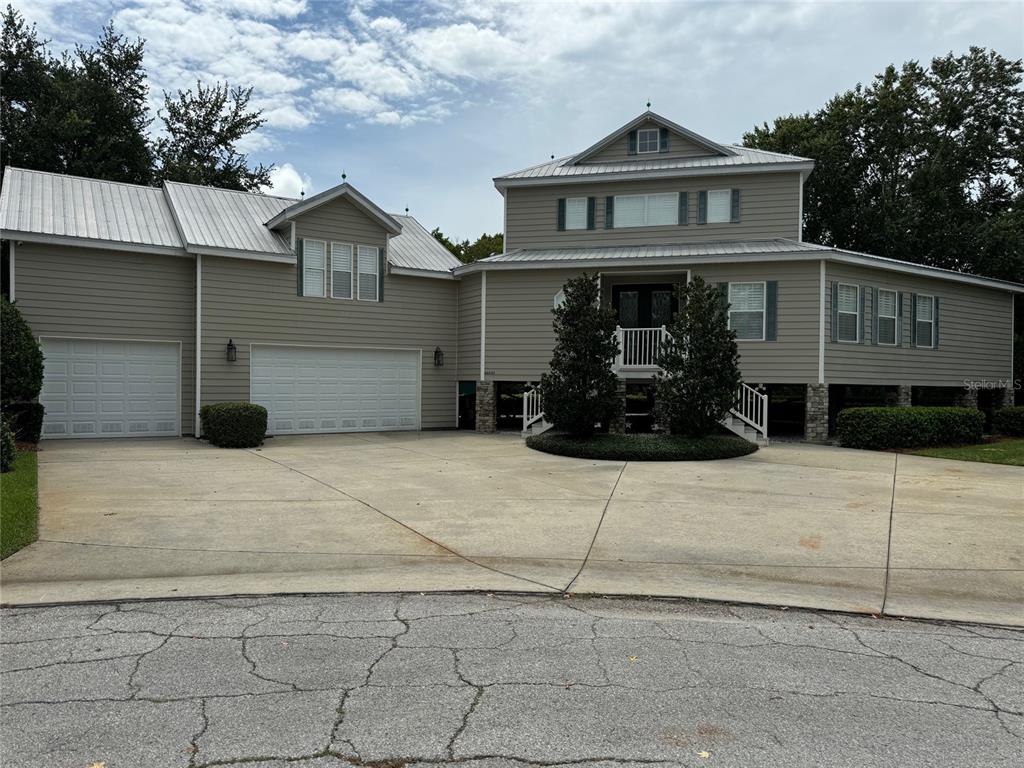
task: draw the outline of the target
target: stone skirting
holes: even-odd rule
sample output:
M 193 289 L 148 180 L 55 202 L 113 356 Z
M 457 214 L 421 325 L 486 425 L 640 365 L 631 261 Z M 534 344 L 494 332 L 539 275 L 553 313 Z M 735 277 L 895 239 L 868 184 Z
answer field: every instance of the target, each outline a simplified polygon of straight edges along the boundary
M 495 385 L 494 381 L 477 381 L 476 386 L 476 431 L 482 433 L 496 433 L 496 408 Z
M 808 384 L 806 388 L 805 411 L 805 440 L 818 443 L 828 442 L 829 403 L 828 384 Z

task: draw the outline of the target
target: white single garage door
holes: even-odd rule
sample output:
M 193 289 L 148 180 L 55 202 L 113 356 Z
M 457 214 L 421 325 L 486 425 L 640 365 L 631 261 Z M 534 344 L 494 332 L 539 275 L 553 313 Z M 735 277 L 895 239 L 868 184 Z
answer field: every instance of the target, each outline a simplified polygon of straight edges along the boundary
M 40 399 L 45 408 L 43 438 L 73 438 L 175 436 L 180 435 L 180 345 L 176 342 L 121 341 L 45 338 L 41 342 L 44 358 L 44 379 Z
M 396 430 L 416 430 L 420 424 L 420 372 L 421 356 L 419 350 L 397 350 L 349 349 L 253 345 L 251 359 L 251 401 L 268 409 L 268 432 L 272 434 Z

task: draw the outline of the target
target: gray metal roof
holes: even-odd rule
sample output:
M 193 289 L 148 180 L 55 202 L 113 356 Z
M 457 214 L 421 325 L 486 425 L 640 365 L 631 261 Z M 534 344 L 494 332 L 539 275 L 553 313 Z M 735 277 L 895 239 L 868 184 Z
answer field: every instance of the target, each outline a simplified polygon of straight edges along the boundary
M 164 189 L 185 241 L 187 250 L 194 252 L 214 250 L 246 251 L 265 255 L 290 257 L 292 253 L 289 242 L 275 232 L 267 228 L 264 223 L 295 201 L 286 198 L 166 181 Z
M 46 235 L 56 238 L 77 238 L 127 246 L 149 246 L 159 249 L 182 249 L 184 245 L 162 190 L 157 188 L 105 181 L 8 167 L 5 172 L 3 186 L 0 192 L 0 229 L 7 233 Z
M 676 257 L 682 258 L 746 254 L 783 253 L 816 250 L 822 247 L 787 239 L 775 239 L 756 241 L 685 243 L 659 245 L 548 249 L 520 249 L 489 257 L 478 262 L 482 264 L 495 264 L 515 262 L 559 262 L 617 260 L 637 260 Z
M 665 175 L 676 175 L 687 172 L 697 173 L 718 169 L 748 169 L 752 167 L 769 166 L 797 169 L 813 165 L 813 161 L 807 158 L 731 145 L 726 146 L 736 154 L 691 157 L 638 159 L 620 162 L 598 162 L 573 164 L 576 154 L 552 160 L 494 178 L 496 185 L 500 187 L 506 183 L 534 179 L 561 179 L 571 181 L 583 178 L 642 173 L 649 176 L 661 172 Z
M 306 201 L 167 181 L 162 188 L 134 185 L 7 167 L 0 195 L 0 229 L 5 237 L 15 234 L 42 241 L 82 241 L 80 245 L 159 252 L 223 254 L 245 258 L 287 260 L 294 258 L 288 238 L 268 227 L 266 222 Z M 461 263 L 413 217 L 387 214 L 373 206 L 380 216 L 403 227 L 390 241 L 389 260 L 398 268 L 448 274 Z M 366 200 L 354 190 L 348 191 L 356 200 Z
M 418 270 L 448 272 L 462 263 L 432 235 L 429 231 L 413 217 L 405 215 L 388 214 L 402 226 L 402 233 L 389 239 L 389 262 L 395 267 Z

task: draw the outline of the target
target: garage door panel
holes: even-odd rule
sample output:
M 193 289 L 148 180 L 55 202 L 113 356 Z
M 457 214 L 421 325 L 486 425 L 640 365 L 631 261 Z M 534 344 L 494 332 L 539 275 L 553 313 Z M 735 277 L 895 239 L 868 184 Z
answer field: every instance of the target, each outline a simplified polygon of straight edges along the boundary
M 44 382 L 40 397 L 45 409 L 43 435 L 49 437 L 174 436 L 180 434 L 179 423 L 180 360 L 178 344 L 165 342 L 113 342 L 101 340 L 65 340 L 44 338 L 42 342 L 44 357 Z
M 274 433 L 369 431 L 393 429 L 416 429 L 419 425 L 419 352 L 400 350 L 371 350 L 261 346 L 255 345 L 252 352 L 251 393 L 253 401 L 267 408 L 269 429 Z

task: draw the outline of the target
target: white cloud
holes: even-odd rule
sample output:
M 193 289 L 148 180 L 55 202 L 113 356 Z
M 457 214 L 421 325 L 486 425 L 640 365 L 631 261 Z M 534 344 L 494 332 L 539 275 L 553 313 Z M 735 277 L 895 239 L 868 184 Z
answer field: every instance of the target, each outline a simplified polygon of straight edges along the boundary
M 302 191 L 307 196 L 311 195 L 313 190 L 310 177 L 306 174 L 300 174 L 291 163 L 284 163 L 272 171 L 270 176 L 271 182 L 270 187 L 264 190 L 269 194 L 292 198 L 299 198 Z

